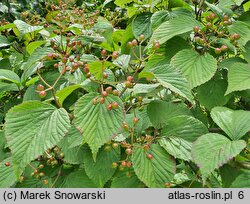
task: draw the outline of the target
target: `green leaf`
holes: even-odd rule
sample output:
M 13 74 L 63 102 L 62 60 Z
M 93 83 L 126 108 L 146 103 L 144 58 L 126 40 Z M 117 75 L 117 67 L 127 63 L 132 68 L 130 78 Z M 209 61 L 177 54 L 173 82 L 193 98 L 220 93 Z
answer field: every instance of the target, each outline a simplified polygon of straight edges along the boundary
M 99 101 L 96 105 L 93 105 L 93 99 L 100 99 L 100 95 L 96 93 L 89 93 L 80 98 L 77 102 L 75 108 L 74 112 L 75 118 L 74 122 L 77 128 L 82 132 L 84 137 L 84 141 L 88 143 L 92 151 L 94 159 L 96 157 L 98 150 L 103 144 L 107 142 L 118 133 L 121 128 L 123 120 L 124 120 L 123 109 L 122 101 L 118 97 L 111 95 L 105 98 L 105 103 L 100 105 Z M 108 104 L 113 102 L 117 102 L 119 104 L 119 108 L 108 111 L 106 107 Z
M 111 188 L 141 188 L 145 187 L 144 183 L 141 182 L 138 178 L 133 170 L 127 170 L 129 171 L 122 170 L 124 171 L 119 171 L 117 175 L 115 175 L 114 179 L 113 179 L 111 184 Z
M 249 40 L 245 46 L 245 52 L 242 53 L 244 57 L 245 60 L 249 63 L 250 63 L 250 42 Z
M 7 188 L 12 186 L 17 180 L 16 175 L 14 173 L 14 168 L 12 164 L 12 158 L 10 157 L 6 159 L 0 163 L 0 188 Z M 10 162 L 11 165 L 10 166 L 6 166 L 5 164 L 6 162 Z
M 132 155 L 132 161 L 134 168 L 134 170 L 139 179 L 147 185 L 148 187 L 153 188 L 161 188 L 165 187 L 165 182 L 169 182 L 173 179 L 175 172 L 176 167 L 175 162 L 167 152 L 161 147 L 157 144 L 152 144 L 149 149 L 150 150 L 146 151 L 142 148 L 136 148 L 134 149 L 134 153 Z M 151 160 L 147 158 L 147 154 L 151 154 L 153 157 Z
M 250 111 L 238 110 L 232 110 L 228 108 L 224 107 L 214 107 L 211 112 L 211 116 L 214 121 L 232 140 L 237 140 L 239 139 L 247 133 L 250 129 Z
M 129 3 L 134 2 L 134 0 L 115 0 L 115 2 L 114 2 L 117 6 L 121 7 L 125 7 L 123 6 Z
M 84 151 L 82 146 L 81 145 L 82 137 L 79 131 L 73 126 L 72 126 L 68 133 L 66 137 L 65 136 L 58 145 L 61 148 L 64 155 L 64 159 L 63 157 L 64 162 L 66 162 L 72 164 L 81 164 L 83 163 Z M 76 146 L 71 144 L 78 141 L 79 142 L 81 143 Z
M 153 29 L 155 29 L 161 24 L 166 21 L 170 19 L 170 16 L 168 11 L 162 10 L 163 11 L 158 11 L 153 14 L 151 18 L 151 25 Z
M 26 35 L 24 34 L 31 33 L 37 31 L 37 32 L 43 29 L 43 26 L 32 26 L 28 24 L 23 21 L 19 20 L 15 20 L 14 23 L 21 34 L 21 36 Z
M 138 40 L 138 38 L 142 33 L 145 37 L 145 39 L 149 38 L 152 34 L 152 30 L 151 23 L 150 19 L 152 15 L 151 13 L 143 13 L 137 16 L 137 17 L 133 19 L 132 24 L 132 30 L 134 35 Z
M 34 41 L 36 42 L 31 42 L 31 43 L 27 45 L 26 49 L 27 51 L 30 55 L 38 48 L 42 45 L 46 43 L 46 41 Z
M 203 84 L 197 88 L 197 96 L 201 104 L 202 105 L 206 107 L 209 110 L 216 106 L 220 106 L 225 105 L 228 101 L 230 97 L 225 97 L 224 95 L 226 91 L 227 87 L 227 80 L 221 79 L 212 79 L 210 80 L 204 84 Z
M 61 105 L 62 105 L 64 101 L 71 93 L 77 89 L 83 87 L 79 84 L 75 84 L 77 85 L 72 85 L 64 88 L 56 92 L 56 97 L 58 97 L 58 100 Z
M 248 24 L 244 22 L 239 21 L 235 21 L 232 25 L 228 27 L 229 32 L 230 34 L 234 34 L 236 33 L 240 34 L 241 37 L 240 38 L 238 41 L 240 46 L 243 48 L 243 47 L 250 39 L 250 31 L 249 24 Z
M 212 56 L 210 54 L 206 53 L 204 55 L 200 55 L 200 54 L 193 50 L 186 49 L 179 52 L 172 58 L 171 63 L 173 65 L 177 68 L 181 70 L 183 74 L 188 80 L 190 84 L 191 88 L 193 88 L 202 84 L 206 82 L 212 78 L 215 73 L 217 69 L 217 63 L 216 59 Z
M 172 66 L 168 64 L 164 64 L 156 67 L 152 70 L 151 70 L 157 80 L 163 87 L 167 88 L 185 98 L 190 101 L 191 101 L 193 97 L 192 98 L 191 90 L 189 86 L 188 81 L 183 77 L 181 73 Z
M 195 163 L 197 164 L 201 171 L 202 177 L 203 175 L 204 180 L 216 169 L 217 169 L 221 166 L 226 163 L 241 152 L 246 146 L 246 144 L 244 140 L 230 141 L 229 139 L 222 135 L 214 133 L 208 133 L 198 138 L 194 143 L 192 149 L 192 156 L 194 160 Z
M 9 83 L 1 82 L 0 80 L 0 97 L 1 99 L 1 95 L 8 91 L 18 91 L 19 90 L 17 85 L 12 83 L 11 84 Z
M 89 70 L 91 73 L 92 74 L 93 74 L 96 79 L 100 80 L 102 76 L 103 70 L 107 69 L 110 65 L 113 65 L 110 62 L 106 61 L 102 64 L 102 62 L 98 61 L 92 61 L 94 62 L 90 62 L 89 65 Z
M 150 103 L 147 107 L 147 112 L 150 119 L 150 120 L 155 127 L 161 127 L 165 125 L 171 118 L 176 117 L 182 115 L 190 115 L 190 112 L 183 106 L 168 102 L 164 101 L 158 101 L 157 100 L 150 102 Z
M 192 143 L 199 137 L 204 134 L 208 133 L 208 131 L 205 125 L 200 121 L 190 116 L 177 116 L 179 117 L 170 118 L 172 119 L 168 120 L 168 124 L 162 129 L 161 137 L 159 140 L 159 144 L 170 154 L 176 158 L 179 158 L 188 161 L 192 159 L 191 154 Z
M 131 56 L 129 55 L 122 55 L 120 56 L 116 59 L 113 61 L 113 64 L 123 69 L 124 70 L 126 70 L 128 68 Z
M 220 174 L 222 178 L 223 187 L 226 188 L 249 188 L 250 186 L 250 171 L 245 169 L 234 168 L 228 165 L 224 165 L 224 166 L 220 168 Z
M 16 106 L 9 111 L 6 116 L 6 121 L 5 125 L 6 129 L 5 132 L 8 143 L 12 153 L 13 161 L 17 174 L 31 161 L 36 158 L 40 155 L 46 150 L 56 145 L 65 135 L 68 131 L 70 127 L 70 122 L 68 114 L 64 109 L 56 109 L 54 106 L 36 101 L 28 101 Z
M 68 175 L 64 181 L 61 187 L 62 188 L 97 188 L 97 185 L 96 185 L 89 179 L 84 170 L 79 170 L 74 172 L 73 172 Z
M 3 47 L 11 45 L 10 44 L 10 43 L 6 37 L 2 35 L 0 35 L 0 48 Z
M 231 66 L 228 72 L 228 86 L 227 90 L 225 94 L 226 95 L 230 93 L 235 91 L 239 91 L 243 90 L 250 89 L 250 64 L 236 63 Z
M 0 69 L 0 80 L 3 80 L 8 81 L 14 83 L 18 85 L 20 85 L 20 79 L 18 75 L 14 72 L 10 70 L 2 69 Z
M 120 160 L 120 156 L 121 152 L 119 147 L 115 149 L 113 148 L 109 145 L 106 145 L 111 148 L 108 148 L 102 147 L 98 153 L 96 159 L 96 161 L 93 160 L 93 157 L 91 152 L 89 148 L 85 150 L 84 161 L 84 165 L 86 173 L 91 180 L 99 187 L 103 187 L 106 182 L 112 177 L 116 170 L 116 169 L 111 167 L 113 162 L 117 162 Z
M 163 23 L 154 31 L 149 43 L 149 46 L 152 46 L 152 43 L 156 40 L 157 40 L 162 44 L 164 43 L 173 37 L 190 31 L 194 29 L 193 28 L 194 26 L 198 26 L 201 24 L 193 18 L 186 15 L 181 15 L 177 17 Z

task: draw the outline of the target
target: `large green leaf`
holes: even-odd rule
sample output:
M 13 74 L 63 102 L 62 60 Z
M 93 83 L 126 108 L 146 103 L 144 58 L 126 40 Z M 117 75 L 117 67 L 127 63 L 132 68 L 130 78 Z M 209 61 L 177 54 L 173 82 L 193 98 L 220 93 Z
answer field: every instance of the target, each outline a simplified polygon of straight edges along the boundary
M 176 117 L 182 115 L 190 115 L 190 113 L 187 108 L 184 107 L 184 106 L 164 101 L 152 101 L 147 107 L 147 112 L 151 122 L 155 127 L 163 127 L 166 123 L 167 125 L 168 120 L 174 117 Z
M 197 88 L 197 96 L 201 104 L 202 105 L 206 107 L 209 110 L 216 106 L 220 106 L 225 105 L 228 101 L 230 97 L 231 96 L 224 96 L 225 92 L 227 88 L 227 80 L 221 79 L 212 79 L 210 80 L 204 84 L 203 84 Z
M 39 31 L 43 29 L 43 26 L 32 26 L 28 24 L 23 21 L 19 20 L 15 20 L 14 23 L 21 34 L 21 36 L 26 35 L 24 34 L 31 33 L 37 31 Z
M 201 173 L 204 179 L 208 177 L 213 171 L 229 161 L 231 159 L 240 153 L 246 146 L 246 144 L 244 140 L 242 140 L 232 141 L 225 137 L 225 136 L 215 133 L 208 133 L 198 138 L 194 143 L 192 149 L 192 156 L 194 160 L 195 163 L 197 164 L 201 171 Z
M 198 86 L 206 82 L 212 78 L 215 73 L 217 69 L 217 63 L 216 59 L 212 56 L 210 54 L 206 53 L 203 55 L 201 55 L 194 50 L 186 49 L 179 52 L 172 58 L 171 63 L 173 65 L 177 68 L 181 70 L 184 75 L 188 80 L 190 84 L 191 88 Z
M 10 70 L 2 69 L 0 69 L 0 80 L 3 80 L 8 81 L 14 83 L 18 85 L 20 84 L 20 79 L 18 75 L 14 72 Z
M 228 72 L 228 86 L 227 90 L 225 94 L 228 94 L 235 91 L 239 91 L 243 90 L 250 89 L 250 64 L 238 63 L 236 63 L 231 66 Z
M 228 165 L 224 165 L 224 166 L 220 168 L 220 174 L 222 178 L 223 187 L 226 188 L 249 188 L 250 186 L 250 171 L 246 169 L 244 169 L 234 168 Z
M 149 38 L 152 34 L 152 30 L 151 23 L 150 19 L 152 15 L 151 13 L 143 13 L 139 15 L 132 21 L 132 28 L 134 36 L 137 38 L 142 34 L 145 36 L 145 39 Z
M 70 173 L 67 177 L 66 177 L 61 187 L 62 188 L 94 188 L 99 187 L 93 183 L 94 182 L 90 180 L 86 174 L 84 170 L 81 170 Z
M 34 41 L 36 42 L 31 42 L 31 43 L 27 45 L 26 49 L 27 51 L 30 55 L 38 48 L 42 45 L 46 43 L 46 41 Z
M 154 31 L 149 43 L 149 44 L 153 45 L 151 44 L 156 40 L 157 40 L 162 44 L 169 40 L 170 39 L 175 36 L 181 34 L 188 32 L 192 30 L 194 26 L 198 26 L 201 24 L 193 18 L 186 15 L 181 15 L 177 17 L 163 23 Z
M 250 129 L 250 111 L 238 110 L 232 110 L 228 108 L 224 107 L 214 107 L 211 112 L 211 116 L 214 121 L 232 140 L 237 140 L 239 139 L 247 133 Z
M 118 133 L 122 126 L 122 123 L 124 119 L 123 110 L 123 105 L 121 100 L 117 96 L 110 95 L 106 98 L 104 104 L 100 104 L 99 102 L 95 105 L 92 104 L 94 99 L 100 99 L 101 95 L 94 93 L 89 93 L 80 98 L 76 104 L 74 112 L 75 114 L 75 120 L 74 120 L 76 127 L 82 131 L 84 137 L 84 141 L 88 143 L 92 151 L 94 158 L 95 158 L 99 148 L 105 143 L 107 142 Z M 120 105 L 118 109 L 113 109 L 110 111 L 107 110 L 106 106 L 112 102 L 116 102 Z
M 0 163 L 0 188 L 7 188 L 12 186 L 17 180 L 16 175 L 14 173 L 14 168 L 12 162 L 12 158 L 10 157 L 4 160 Z M 10 162 L 10 166 L 6 166 L 5 164 L 6 162 Z
M 111 167 L 113 162 L 117 162 L 120 160 L 120 156 L 121 152 L 119 147 L 115 149 L 110 146 L 109 147 L 111 148 L 108 148 L 102 147 L 98 153 L 96 159 L 96 161 L 93 160 L 93 157 L 91 152 L 89 148 L 85 150 L 84 161 L 84 165 L 86 173 L 91 180 L 99 187 L 103 187 L 106 182 L 112 177 L 116 170 L 116 169 Z
M 10 43 L 6 37 L 2 35 L 0 35 L 0 48 L 3 47 L 11 45 L 10 44 Z
M 5 134 L 10 148 L 13 155 L 13 162 L 16 168 L 17 174 L 31 161 L 36 158 L 40 155 L 46 150 L 56 145 L 65 135 L 68 131 L 70 127 L 70 122 L 68 114 L 64 109 L 56 109 L 54 106 L 36 101 L 28 101 L 16 106 L 9 111 L 6 116 L 6 120 L 5 127 L 6 127 Z
M 159 140 L 160 145 L 170 154 L 175 157 L 178 158 L 185 160 L 190 160 L 192 159 L 191 154 L 192 143 L 199 137 L 204 134 L 208 133 L 208 131 L 205 125 L 200 121 L 190 116 L 177 116 L 179 117 L 170 118 L 172 119 L 168 120 L 168 124 L 164 127 L 161 134 L 161 138 Z
M 160 84 L 166 88 L 169 88 L 170 90 L 191 101 L 193 97 L 192 96 L 190 87 L 188 81 L 183 77 L 181 73 L 172 66 L 168 64 L 164 64 L 156 67 L 152 70 L 152 72 Z
M 114 177 L 111 184 L 111 188 L 141 188 L 145 187 L 144 183 L 141 182 L 138 178 L 135 173 L 132 169 L 128 169 L 126 172 L 126 170 L 120 171 Z
M 58 98 L 59 103 L 62 105 L 64 101 L 71 93 L 77 89 L 83 87 L 79 84 L 74 84 L 76 85 L 72 85 L 64 88 L 56 92 L 56 95 Z
M 165 182 L 169 182 L 173 179 L 175 172 L 176 166 L 175 162 L 167 152 L 161 147 L 157 144 L 152 144 L 149 150 L 147 150 L 147 151 L 142 148 L 135 148 L 132 157 L 132 161 L 134 168 L 134 170 L 139 179 L 145 183 L 148 187 L 155 188 L 161 188 L 165 187 Z M 151 160 L 147 158 L 147 154 L 151 154 L 153 157 Z

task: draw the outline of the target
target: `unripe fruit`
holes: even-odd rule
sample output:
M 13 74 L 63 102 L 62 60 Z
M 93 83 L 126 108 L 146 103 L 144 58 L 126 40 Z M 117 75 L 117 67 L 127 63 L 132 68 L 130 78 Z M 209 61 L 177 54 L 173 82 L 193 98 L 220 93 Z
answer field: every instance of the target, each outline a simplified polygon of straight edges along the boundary
M 108 74 L 105 72 L 103 72 L 103 78 L 106 79 L 108 78 Z
M 121 144 L 122 147 L 126 147 L 127 145 L 126 141 L 122 141 Z
M 224 21 L 228 21 L 229 19 L 230 18 L 226 15 L 224 15 L 223 18 Z
M 132 42 L 133 46 L 136 46 L 138 43 L 136 39 L 135 38 Z
M 7 167 L 9 167 L 11 165 L 10 162 L 6 162 L 5 165 Z
M 128 168 L 132 167 L 132 162 L 130 161 L 127 162 L 127 166 Z
M 59 64 L 58 66 L 58 63 L 56 63 L 52 66 L 54 66 L 54 68 L 58 68 Z
M 133 46 L 132 42 L 129 41 L 127 44 L 128 47 L 132 48 Z
M 116 102 L 113 102 L 112 104 L 112 108 L 117 109 L 119 106 L 120 105 Z
M 139 119 L 136 117 L 133 118 L 133 123 L 136 124 L 138 123 Z
M 211 21 L 211 17 L 209 15 L 205 17 L 207 21 Z
M 87 78 L 90 78 L 91 77 L 91 73 L 89 71 L 86 75 Z
M 220 49 L 222 49 L 220 50 L 224 52 L 228 50 L 228 47 L 226 45 L 222 45 Z
M 112 54 L 112 58 L 115 59 L 117 59 L 119 55 L 120 54 L 116 51 L 115 50 Z
M 159 49 L 160 47 L 160 43 L 158 42 L 157 41 L 154 45 L 155 50 L 156 49 Z
M 85 74 L 89 73 L 89 70 L 86 66 L 85 68 L 84 66 L 83 71 Z
M 64 56 L 62 59 L 62 61 L 65 65 L 67 63 L 68 59 L 68 58 Z
M 147 154 L 147 157 L 150 161 L 153 157 L 153 155 L 151 154 Z
M 116 96 L 120 95 L 119 94 L 119 91 L 117 90 L 113 90 L 112 94 Z
M 100 104 L 102 104 L 106 101 L 105 100 L 102 96 L 100 99 Z
M 213 21 L 217 16 L 215 15 L 217 14 L 212 13 L 211 12 L 210 17 Z
M 47 55 L 48 59 L 52 60 L 53 58 L 53 53 L 50 53 Z
M 194 32 L 197 33 L 199 32 L 199 27 L 198 26 L 194 26 L 193 29 Z
M 170 188 L 171 184 L 170 182 L 166 182 L 165 185 L 166 188 Z
M 38 173 L 38 169 L 35 169 L 34 172 L 36 175 Z
M 46 179 L 42 181 L 44 182 L 43 183 L 46 185 L 50 182 Z
M 95 105 L 97 104 L 98 100 L 96 97 L 94 100 L 93 98 L 92 104 Z
M 132 153 L 132 149 L 128 148 L 125 150 L 125 152 L 127 155 L 131 155 Z
M 137 99 L 139 100 L 137 101 L 141 103 L 143 99 L 140 95 Z
M 103 97 L 107 97 L 108 96 L 108 92 L 104 91 L 101 93 Z
M 131 88 L 132 87 L 132 83 L 129 81 L 125 81 L 124 83 L 127 88 Z
M 152 136 L 148 135 L 147 134 L 145 138 L 146 140 L 146 141 L 150 142 L 152 140 Z
M 212 26 L 212 24 L 211 23 L 207 23 L 206 26 L 207 28 L 211 28 Z
M 40 175 L 38 176 L 43 177 L 45 175 L 44 172 L 42 172 L 38 174 Z
M 240 34 L 235 34 L 233 35 L 235 40 L 241 39 L 239 38 L 241 37 Z
M 112 104 L 108 104 L 106 108 L 107 108 L 107 109 L 109 112 L 112 108 Z
M 41 169 L 45 168 L 44 167 L 43 163 L 42 165 L 41 163 L 38 168 Z
M 111 168 L 115 168 L 119 165 L 117 164 L 119 163 L 113 162 L 111 166 L 113 167 Z
M 46 91 L 40 91 L 39 93 L 39 97 L 42 98 L 46 97 Z
M 104 90 L 108 93 L 110 93 L 114 90 L 111 89 L 114 89 L 110 86 L 109 86 Z
M 145 38 L 146 37 L 142 34 L 141 34 L 138 39 L 141 41 L 143 41 Z
M 219 48 L 215 48 L 215 50 L 214 50 L 216 54 L 220 54 L 221 53 L 221 49 Z
M 42 84 L 38 84 L 36 89 L 39 91 L 43 91 L 44 90 L 44 86 Z
M 119 144 L 117 143 L 113 143 L 112 146 L 114 149 L 118 148 Z
M 101 52 L 102 57 L 103 56 L 106 56 L 107 53 L 106 50 L 103 49 Z
M 127 81 L 133 82 L 133 76 L 128 76 L 127 79 Z

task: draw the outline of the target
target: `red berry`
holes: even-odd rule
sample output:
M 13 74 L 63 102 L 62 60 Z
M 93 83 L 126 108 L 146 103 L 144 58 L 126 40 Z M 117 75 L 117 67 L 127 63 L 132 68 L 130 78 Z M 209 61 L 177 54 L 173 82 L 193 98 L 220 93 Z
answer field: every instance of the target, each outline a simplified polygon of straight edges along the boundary
M 112 104 L 108 104 L 106 108 L 107 108 L 107 109 L 109 112 L 112 108 Z
M 103 49 L 101 52 L 102 57 L 103 56 L 106 56 L 107 53 L 106 50 Z
M 54 66 L 54 68 L 58 68 L 59 64 L 58 66 L 58 63 L 55 63 Z
M 100 104 L 102 104 L 106 101 L 105 100 L 102 96 L 100 99 Z
M 119 94 L 119 91 L 117 90 L 113 90 L 112 94 L 116 96 L 120 95 Z
M 39 91 L 43 91 L 44 90 L 44 86 L 42 84 L 38 84 L 37 87 L 38 92 Z
M 207 21 L 211 21 L 211 17 L 209 15 L 205 17 Z
M 47 55 L 48 59 L 53 59 L 53 53 L 50 53 Z
M 106 79 L 108 78 L 108 74 L 105 72 L 103 72 L 103 78 Z
M 132 149 L 128 148 L 125 150 L 125 151 L 127 155 L 131 155 L 132 153 Z
M 158 42 L 157 41 L 154 45 L 155 50 L 156 49 L 159 49 L 160 47 L 160 43 Z
M 128 166 L 127 165 L 127 162 L 126 161 L 122 161 L 121 165 L 124 167 Z
M 171 184 L 170 182 L 166 182 L 165 185 L 166 188 L 170 188 Z
M 117 102 L 113 102 L 112 104 L 112 108 L 117 109 L 119 106 Z
M 241 37 L 240 34 L 235 34 L 233 35 L 235 40 L 241 39 L 239 38 Z
M 206 24 L 207 29 L 208 28 L 211 28 L 212 26 L 212 24 L 210 22 Z
M 211 12 L 210 17 L 213 21 L 217 16 L 215 15 L 217 14 L 212 13 Z
M 193 29 L 194 32 L 197 33 L 199 32 L 199 27 L 198 26 L 194 26 Z
M 139 119 L 136 117 L 133 118 L 133 122 L 134 124 L 138 123 Z
M 44 98 L 46 95 L 46 91 L 40 91 L 39 93 L 39 97 L 42 98 Z
M 85 74 L 89 73 L 89 70 L 86 66 L 85 68 L 84 66 L 83 71 Z
M 128 76 L 127 79 L 127 81 L 132 82 L 133 82 L 133 76 Z
M 66 64 L 68 60 L 68 58 L 67 57 L 63 57 L 62 60 L 63 63 Z
M 147 157 L 150 161 L 153 157 L 153 155 L 151 154 L 147 154 Z
M 113 87 L 109 86 L 104 90 L 108 93 L 112 93 L 112 88 Z
M 107 97 L 108 96 L 108 92 L 104 91 L 103 90 L 102 95 L 103 97 Z
M 6 162 L 5 165 L 7 167 L 9 167 L 11 165 L 10 162 Z
M 132 162 L 130 161 L 127 162 L 127 166 L 128 168 L 132 167 Z

